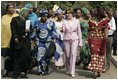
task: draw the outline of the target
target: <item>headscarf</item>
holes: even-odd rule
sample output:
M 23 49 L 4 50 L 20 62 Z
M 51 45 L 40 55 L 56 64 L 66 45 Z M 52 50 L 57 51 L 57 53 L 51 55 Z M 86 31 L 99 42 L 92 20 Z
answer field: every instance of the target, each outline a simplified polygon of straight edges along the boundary
M 28 9 L 26 8 L 22 8 L 20 11 L 20 15 L 23 16 L 25 12 L 28 12 Z
M 59 8 L 56 10 L 56 14 L 62 14 L 63 12 L 61 8 Z
M 82 8 L 81 9 L 83 17 L 84 16 L 88 15 L 87 14 L 88 9 L 84 7 Z
M 29 8 L 28 9 L 33 7 L 33 5 L 31 4 L 27 4 L 23 7 Z
M 48 16 L 48 10 L 41 10 L 39 14 L 40 14 L 40 17 L 44 16 Z

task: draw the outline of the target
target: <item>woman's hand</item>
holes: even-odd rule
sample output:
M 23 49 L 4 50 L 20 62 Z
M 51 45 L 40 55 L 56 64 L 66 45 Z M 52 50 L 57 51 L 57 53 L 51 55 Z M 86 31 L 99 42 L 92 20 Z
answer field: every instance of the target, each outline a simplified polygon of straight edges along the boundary
M 88 41 L 85 41 L 86 44 L 88 44 Z
M 25 32 L 29 32 L 29 30 L 27 29 L 25 29 Z
M 83 46 L 79 46 L 79 51 L 82 47 Z
M 53 39 L 54 44 L 56 41 L 56 39 Z
M 18 38 L 15 38 L 15 42 L 18 43 L 19 43 Z

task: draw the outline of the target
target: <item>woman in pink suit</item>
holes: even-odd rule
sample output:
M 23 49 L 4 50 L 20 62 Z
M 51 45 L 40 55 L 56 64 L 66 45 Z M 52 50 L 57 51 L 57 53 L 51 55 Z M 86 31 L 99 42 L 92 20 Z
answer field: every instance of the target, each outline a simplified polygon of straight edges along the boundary
M 82 45 L 82 36 L 80 26 L 80 22 L 73 17 L 74 12 L 73 11 L 72 9 L 69 9 L 65 11 L 66 15 L 66 19 L 63 23 L 63 27 L 64 37 L 64 44 L 65 48 L 66 62 L 66 66 L 65 64 L 66 70 L 66 74 L 70 75 L 71 77 L 75 77 L 75 66 L 77 51 L 78 47 L 81 47 Z

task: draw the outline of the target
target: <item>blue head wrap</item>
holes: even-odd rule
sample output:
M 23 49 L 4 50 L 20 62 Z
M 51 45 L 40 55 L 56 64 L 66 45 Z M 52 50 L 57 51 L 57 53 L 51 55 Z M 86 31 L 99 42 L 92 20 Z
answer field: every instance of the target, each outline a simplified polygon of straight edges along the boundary
M 33 5 L 31 4 L 27 4 L 23 7 L 29 8 L 28 9 L 33 7 Z

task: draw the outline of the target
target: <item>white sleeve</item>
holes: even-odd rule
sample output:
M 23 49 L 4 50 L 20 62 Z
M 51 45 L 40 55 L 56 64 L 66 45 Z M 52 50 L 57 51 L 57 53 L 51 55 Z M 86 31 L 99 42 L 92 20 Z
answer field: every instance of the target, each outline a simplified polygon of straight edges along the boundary
M 115 30 L 116 30 L 116 26 L 114 17 L 112 17 L 111 24 L 112 28 L 110 29 Z
M 113 34 L 116 29 L 115 18 L 114 20 L 113 16 L 109 23 L 110 27 L 110 29 L 108 35 L 113 35 Z

